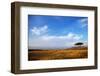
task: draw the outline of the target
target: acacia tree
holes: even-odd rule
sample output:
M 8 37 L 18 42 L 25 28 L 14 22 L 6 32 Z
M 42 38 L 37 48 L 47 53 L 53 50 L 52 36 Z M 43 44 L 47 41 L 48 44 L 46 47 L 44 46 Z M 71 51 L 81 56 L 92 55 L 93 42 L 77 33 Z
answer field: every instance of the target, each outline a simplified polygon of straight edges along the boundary
M 82 46 L 84 44 L 82 42 L 78 42 L 74 44 L 77 46 Z

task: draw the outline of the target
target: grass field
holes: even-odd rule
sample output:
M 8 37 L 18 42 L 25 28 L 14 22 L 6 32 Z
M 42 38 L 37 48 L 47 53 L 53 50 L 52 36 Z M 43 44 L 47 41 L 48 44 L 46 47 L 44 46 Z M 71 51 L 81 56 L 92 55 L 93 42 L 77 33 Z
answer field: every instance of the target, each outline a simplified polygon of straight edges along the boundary
M 63 59 L 73 59 L 86 58 L 88 57 L 88 48 L 86 47 L 73 47 L 71 48 L 66 49 L 52 50 L 41 50 L 37 49 L 31 50 L 28 51 L 28 59 L 29 61 L 34 60 L 50 60 Z

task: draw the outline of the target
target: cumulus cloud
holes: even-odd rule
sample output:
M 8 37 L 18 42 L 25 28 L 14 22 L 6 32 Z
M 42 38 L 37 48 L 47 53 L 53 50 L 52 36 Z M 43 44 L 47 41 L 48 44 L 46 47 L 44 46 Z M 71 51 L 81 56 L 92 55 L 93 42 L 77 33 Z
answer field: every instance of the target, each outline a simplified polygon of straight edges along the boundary
M 48 27 L 49 26 L 45 25 L 42 27 L 33 27 L 31 30 L 32 34 L 37 35 L 45 34 L 47 32 L 48 28 Z
M 61 36 L 57 36 L 43 35 L 29 41 L 29 48 L 31 49 L 35 48 L 35 49 L 37 48 L 40 49 L 38 48 L 43 49 L 48 48 L 46 49 L 55 48 L 65 48 L 73 46 L 74 43 L 78 41 L 82 38 L 82 35 L 78 35 L 73 33 L 68 33 L 67 35 Z
M 70 40 L 74 39 L 72 40 L 78 40 L 82 38 L 82 35 L 78 35 L 73 33 L 68 33 L 67 35 L 61 36 L 47 36 L 49 35 L 40 37 L 45 40 L 56 39 L 64 39 L 68 40 L 72 39 Z

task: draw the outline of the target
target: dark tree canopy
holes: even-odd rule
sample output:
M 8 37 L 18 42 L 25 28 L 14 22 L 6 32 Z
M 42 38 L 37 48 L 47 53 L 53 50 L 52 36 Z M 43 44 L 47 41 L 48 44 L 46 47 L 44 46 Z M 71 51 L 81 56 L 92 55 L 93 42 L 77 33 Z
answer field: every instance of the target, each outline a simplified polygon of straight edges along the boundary
M 75 43 L 75 45 L 83 45 L 83 43 L 81 42 L 77 42 L 79 43 Z

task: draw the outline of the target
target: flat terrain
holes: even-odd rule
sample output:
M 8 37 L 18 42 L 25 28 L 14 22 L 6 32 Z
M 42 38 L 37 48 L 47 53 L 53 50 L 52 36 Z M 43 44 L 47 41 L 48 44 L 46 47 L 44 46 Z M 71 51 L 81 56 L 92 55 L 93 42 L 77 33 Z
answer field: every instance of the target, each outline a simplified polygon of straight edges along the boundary
M 86 58 L 88 57 L 88 53 L 87 49 L 88 51 L 87 47 L 74 47 L 66 49 L 52 50 L 38 50 L 40 49 L 29 50 L 28 55 L 28 60 L 31 60 L 29 61 L 34 60 L 50 60 L 63 59 L 73 59 Z

